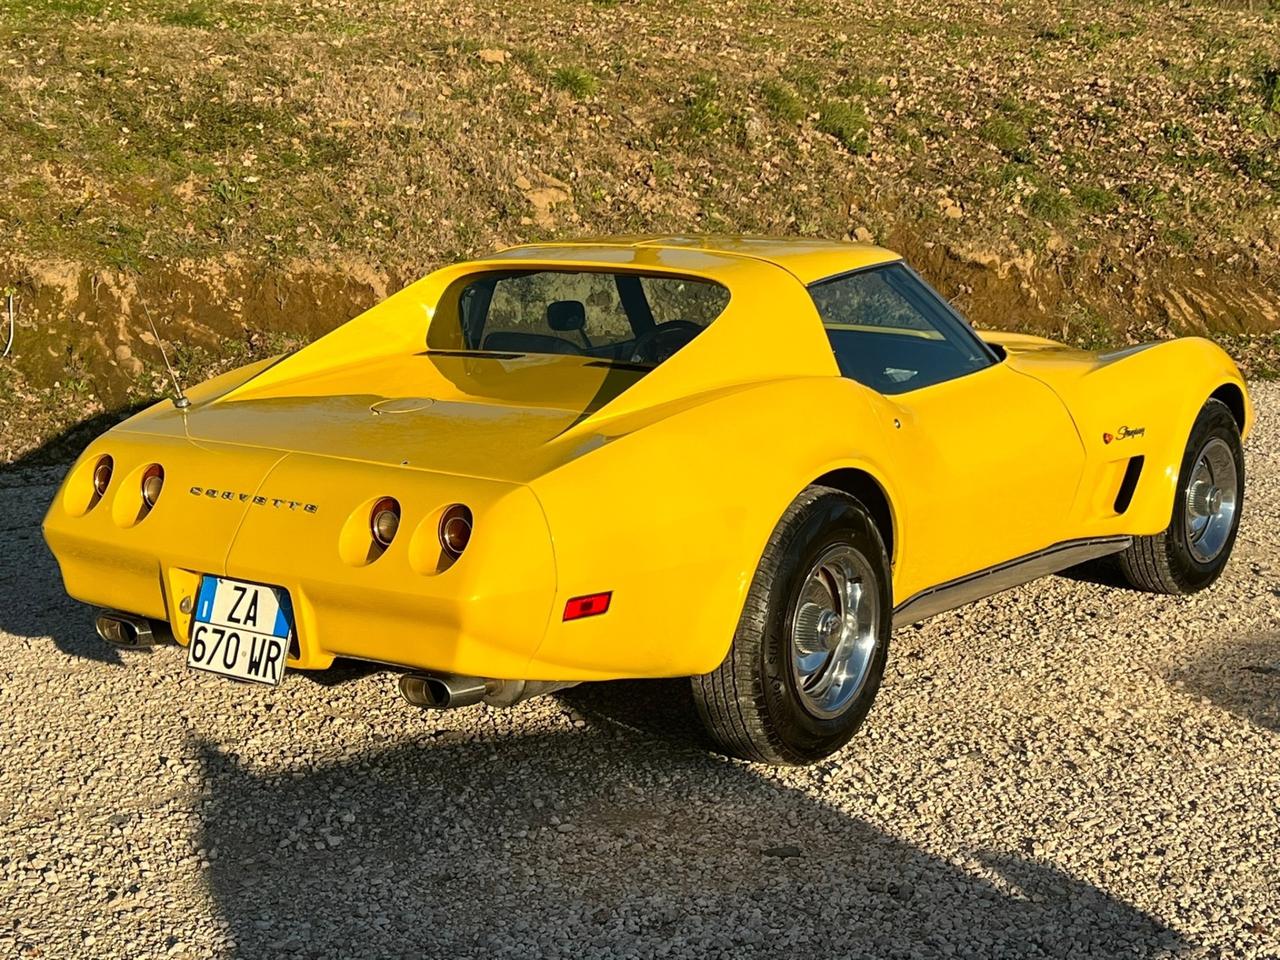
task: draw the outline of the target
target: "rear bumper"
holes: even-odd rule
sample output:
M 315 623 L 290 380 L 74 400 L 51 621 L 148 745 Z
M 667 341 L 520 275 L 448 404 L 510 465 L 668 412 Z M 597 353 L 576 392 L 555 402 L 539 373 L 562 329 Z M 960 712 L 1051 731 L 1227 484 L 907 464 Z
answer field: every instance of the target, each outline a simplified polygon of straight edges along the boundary
M 186 644 L 191 624 L 182 602 L 195 596 L 201 574 L 212 574 L 282 587 L 289 592 L 295 615 L 296 654 L 289 661 L 294 668 L 323 669 L 340 655 L 414 668 L 507 679 L 566 680 L 530 663 L 545 635 L 556 594 L 555 560 L 549 531 L 538 500 L 526 486 L 303 455 L 236 449 L 233 456 L 210 458 L 209 445 L 159 444 L 111 432 L 94 446 L 71 471 L 45 517 L 44 532 L 70 595 L 81 601 L 168 622 L 179 642 Z M 475 533 L 463 556 L 450 564 L 440 551 L 437 530 L 440 512 L 456 501 L 469 505 L 476 516 Z M 387 495 L 401 502 L 401 526 L 390 547 L 374 557 L 369 549 L 368 514 L 372 502 Z M 137 521 L 135 475 L 156 459 L 164 461 L 166 486 L 154 509 Z M 79 493 L 100 453 L 108 446 L 116 467 L 108 494 L 86 511 Z

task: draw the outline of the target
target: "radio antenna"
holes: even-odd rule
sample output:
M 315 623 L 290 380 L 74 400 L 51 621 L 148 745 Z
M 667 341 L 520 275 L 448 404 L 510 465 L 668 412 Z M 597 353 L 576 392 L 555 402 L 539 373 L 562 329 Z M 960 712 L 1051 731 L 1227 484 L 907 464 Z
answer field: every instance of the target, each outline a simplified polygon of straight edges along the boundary
M 174 406 L 179 409 L 185 409 L 190 406 L 190 400 L 186 397 L 178 376 L 168 357 L 140 287 L 138 285 L 137 292 L 145 313 L 157 347 L 174 386 L 175 395 L 172 399 Z M 135 281 L 140 278 L 135 274 Z

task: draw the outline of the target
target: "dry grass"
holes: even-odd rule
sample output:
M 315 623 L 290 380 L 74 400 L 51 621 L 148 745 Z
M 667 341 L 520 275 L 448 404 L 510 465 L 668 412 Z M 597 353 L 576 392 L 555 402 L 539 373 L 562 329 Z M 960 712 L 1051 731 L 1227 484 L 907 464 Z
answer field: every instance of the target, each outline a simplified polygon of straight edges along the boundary
M 0 30 L 0 224 L 7 241 L 27 251 L 109 264 L 236 253 L 269 260 L 338 251 L 417 268 L 507 242 L 558 233 L 693 229 L 845 235 L 860 225 L 881 236 L 898 227 L 1000 252 L 1043 249 L 1054 234 L 1068 234 L 1072 245 L 1239 260 L 1274 269 L 1280 256 L 1280 18 L 1270 7 L 1156 3 L 1064 4 L 1033 16 L 979 0 L 957 0 L 928 10 L 913 2 L 817 4 L 776 0 L 540 4 L 536 18 L 499 5 L 418 0 L 387 3 L 107 2 L 103 0 L 2 0 Z M 568 186 L 567 197 L 542 216 L 529 196 L 546 176 Z M 938 212 L 942 192 L 964 212 L 958 219 Z
M 1091 345 L 1204 329 L 1217 335 L 1266 332 L 1280 315 L 1280 10 L 1275 2 L 1063 1 L 1031 6 L 976 0 L 858 2 L 854 0 L 556 0 L 488 5 L 471 0 L 0 0 L 0 267 L 56 257 L 85 267 L 161 272 L 173 263 L 247 264 L 288 273 L 292 264 L 370 264 L 403 277 L 507 243 L 581 234 L 714 231 L 875 238 L 932 256 L 945 288 L 966 308 L 979 306 L 968 274 L 944 276 L 951 263 L 989 270 L 1010 294 L 995 321 L 1019 326 L 1025 305 L 1040 311 L 1031 327 Z M 1280 350 L 1275 339 L 1240 341 L 1250 371 L 1273 372 Z M 21 396 L 34 376 L 5 370 L 0 395 Z M 56 393 L 92 380 L 74 361 Z M 1241 294 L 1214 326 L 1214 305 L 1234 289 Z M 1170 276 L 1202 287 L 1166 294 Z

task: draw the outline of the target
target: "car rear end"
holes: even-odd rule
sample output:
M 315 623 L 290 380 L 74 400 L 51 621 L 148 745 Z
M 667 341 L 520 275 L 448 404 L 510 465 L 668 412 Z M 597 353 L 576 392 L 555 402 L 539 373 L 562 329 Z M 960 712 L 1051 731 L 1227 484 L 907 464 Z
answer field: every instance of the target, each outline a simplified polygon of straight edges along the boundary
M 45 519 L 44 534 L 59 564 L 67 590 L 75 599 L 126 615 L 168 623 L 179 642 L 188 643 L 210 610 L 213 592 L 265 586 L 260 600 L 281 607 L 284 631 L 276 621 L 241 633 L 283 637 L 290 667 L 325 668 L 339 655 L 440 672 L 526 679 L 525 668 L 543 635 L 555 594 L 555 564 L 549 532 L 540 507 L 528 486 L 404 466 L 116 429 L 94 443 L 69 472 Z M 225 600 L 210 625 L 227 631 L 238 621 Z M 272 676 L 245 676 L 245 663 L 218 671 L 271 683 Z M 467 517 L 469 530 L 456 522 L 446 543 L 442 520 Z M 160 469 L 164 480 L 149 483 L 153 503 L 143 496 L 144 481 Z M 397 522 L 374 526 L 393 503 Z

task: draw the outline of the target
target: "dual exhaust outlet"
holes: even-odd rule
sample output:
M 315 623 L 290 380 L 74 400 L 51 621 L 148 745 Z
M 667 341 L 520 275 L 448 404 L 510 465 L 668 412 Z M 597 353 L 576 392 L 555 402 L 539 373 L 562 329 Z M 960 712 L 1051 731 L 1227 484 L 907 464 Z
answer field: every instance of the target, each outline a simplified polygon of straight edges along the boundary
M 399 687 L 402 697 L 413 706 L 441 710 L 458 708 L 483 702 L 494 707 L 509 707 L 533 697 L 547 694 L 576 685 L 573 681 L 545 681 L 505 680 L 455 675 L 456 674 L 407 673 L 400 676 Z
M 404 699 L 414 706 L 441 710 L 458 708 L 483 702 L 494 707 L 509 707 L 533 697 L 547 694 L 576 685 L 573 681 L 537 681 L 492 679 L 443 673 L 426 673 L 414 672 L 401 675 L 399 682 L 399 690 Z M 112 645 L 127 649 L 146 649 L 155 646 L 156 639 L 151 622 L 145 618 L 110 610 L 102 610 L 95 619 L 95 629 L 101 638 Z

